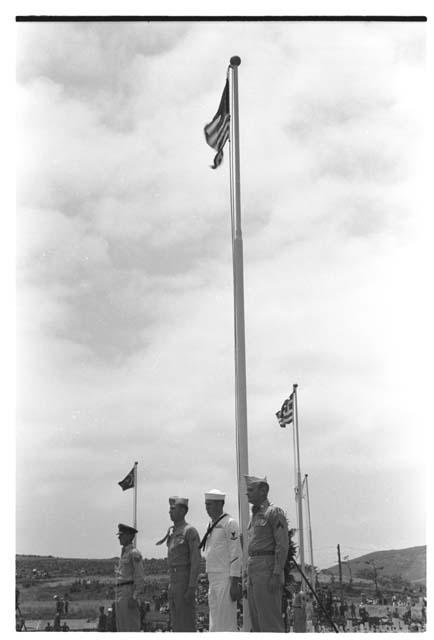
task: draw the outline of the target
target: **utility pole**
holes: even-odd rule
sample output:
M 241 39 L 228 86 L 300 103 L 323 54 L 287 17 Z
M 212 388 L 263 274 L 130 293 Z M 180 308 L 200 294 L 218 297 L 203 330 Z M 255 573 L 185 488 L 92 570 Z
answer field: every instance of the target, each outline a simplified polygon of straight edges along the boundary
M 342 572 L 341 556 L 340 551 L 340 544 L 338 544 L 337 547 L 338 560 L 339 574 L 339 580 L 341 595 L 341 604 L 343 601 L 343 591 Z
M 379 593 L 377 579 L 377 569 L 381 570 L 385 567 L 376 567 L 375 562 L 371 560 L 372 561 L 365 561 L 365 563 L 371 565 L 373 569 L 374 576 L 375 592 L 376 597 L 378 597 Z
M 348 567 L 349 573 L 349 583 L 351 587 L 352 585 L 352 575 L 350 563 L 349 557 L 348 555 L 344 557 L 344 561 L 346 561 Z

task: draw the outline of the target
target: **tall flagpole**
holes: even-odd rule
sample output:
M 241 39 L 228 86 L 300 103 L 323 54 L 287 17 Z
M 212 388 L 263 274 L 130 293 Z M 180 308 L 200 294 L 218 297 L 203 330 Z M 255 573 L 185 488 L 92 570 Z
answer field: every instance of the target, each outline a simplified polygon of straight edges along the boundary
M 137 528 L 137 470 L 138 464 L 137 460 L 134 464 L 134 487 L 133 508 L 133 526 L 136 530 Z M 137 534 L 134 538 L 134 546 L 136 546 L 136 540 Z
M 234 295 L 234 327 L 235 349 L 235 385 L 236 431 L 238 486 L 238 503 L 243 555 L 242 567 L 244 576 L 247 569 L 247 531 L 249 520 L 249 506 L 246 493 L 246 488 L 244 475 L 248 475 L 248 446 L 247 421 L 246 376 L 244 304 L 243 261 L 243 246 L 241 225 L 240 166 L 239 140 L 238 68 L 242 60 L 234 55 L 230 60 L 229 73 L 231 87 L 230 114 L 230 159 L 231 193 L 232 237 L 233 261 Z M 250 620 L 247 599 L 243 598 L 243 631 L 250 631 Z
M 300 464 L 300 450 L 299 441 L 298 418 L 297 391 L 298 384 L 293 384 L 294 404 L 294 424 L 296 439 L 296 456 L 297 478 L 297 491 L 299 538 L 299 544 L 300 564 L 303 575 L 305 571 L 304 552 L 303 518 L 302 509 L 302 486 Z M 302 585 L 304 581 L 302 578 Z
M 309 493 L 308 484 L 308 475 L 305 473 L 304 480 L 306 491 L 307 510 L 308 520 L 309 547 L 310 551 L 311 575 L 312 584 L 315 585 L 315 574 L 313 553 L 312 532 L 311 520 L 310 507 Z

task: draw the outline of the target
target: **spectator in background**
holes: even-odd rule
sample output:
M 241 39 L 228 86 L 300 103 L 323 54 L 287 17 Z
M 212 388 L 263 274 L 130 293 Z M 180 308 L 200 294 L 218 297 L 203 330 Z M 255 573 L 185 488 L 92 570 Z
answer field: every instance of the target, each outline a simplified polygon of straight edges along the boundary
M 426 622 L 426 601 L 424 598 L 421 610 L 422 621 L 425 626 Z
M 104 610 L 104 606 L 100 606 L 99 609 L 99 615 L 97 629 L 98 632 L 105 632 L 107 629 L 107 615 L 106 615 Z
M 115 603 L 116 602 L 113 602 L 111 607 L 108 608 L 107 612 L 106 631 L 111 632 L 115 632 L 117 631 L 116 626 Z
M 300 584 L 300 590 L 295 594 L 293 602 L 294 616 L 294 632 L 299 633 L 306 633 L 306 599 L 305 594 Z
M 61 629 L 61 621 L 60 612 L 56 612 L 53 624 L 53 631 L 60 631 Z
M 63 603 L 62 601 L 57 594 L 52 598 L 55 600 L 56 610 L 60 617 L 63 612 Z
M 312 596 L 310 594 L 306 596 L 306 605 L 305 609 L 306 613 L 306 632 L 310 633 L 314 631 L 313 621 L 314 613 L 314 609 L 312 600 Z
M 63 598 L 63 602 L 64 614 L 66 615 L 68 614 L 69 604 L 69 598 L 68 593 L 65 593 Z

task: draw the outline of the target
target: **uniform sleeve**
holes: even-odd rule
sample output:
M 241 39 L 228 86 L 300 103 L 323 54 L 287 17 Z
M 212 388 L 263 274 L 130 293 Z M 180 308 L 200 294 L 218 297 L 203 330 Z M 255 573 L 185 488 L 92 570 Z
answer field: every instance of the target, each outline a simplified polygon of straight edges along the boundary
M 190 527 L 186 533 L 186 540 L 188 544 L 189 549 L 190 561 L 190 570 L 189 587 L 196 587 L 200 569 L 201 556 L 199 548 L 200 540 L 199 535 L 197 531 L 194 527 Z
M 139 599 L 144 597 L 144 568 L 142 556 L 140 552 L 136 549 L 131 550 L 131 561 L 133 577 L 134 585 L 134 598 Z
M 270 519 L 275 543 L 275 561 L 273 573 L 280 575 L 284 568 L 287 557 L 289 545 L 288 526 L 285 514 L 280 508 L 274 508 Z
M 242 550 L 240 540 L 240 533 L 238 524 L 234 519 L 230 518 L 225 530 L 229 555 L 230 569 L 230 577 L 241 577 L 242 559 Z

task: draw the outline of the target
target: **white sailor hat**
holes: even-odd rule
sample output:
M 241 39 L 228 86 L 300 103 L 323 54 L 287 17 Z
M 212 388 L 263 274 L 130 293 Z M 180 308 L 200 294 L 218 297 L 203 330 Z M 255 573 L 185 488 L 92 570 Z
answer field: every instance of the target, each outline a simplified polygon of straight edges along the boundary
M 227 495 L 218 489 L 212 489 L 206 492 L 205 493 L 205 500 L 218 501 L 224 501 Z
M 259 484 L 266 484 L 268 488 L 269 487 L 268 482 L 266 476 L 262 478 L 260 477 L 251 476 L 247 475 L 244 475 L 244 477 L 246 482 L 247 488 L 252 487 Z

